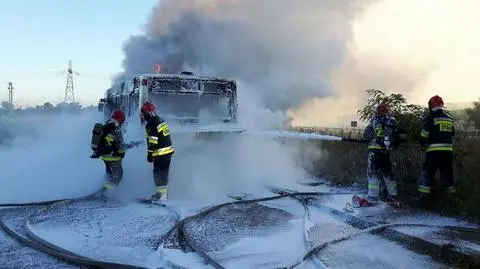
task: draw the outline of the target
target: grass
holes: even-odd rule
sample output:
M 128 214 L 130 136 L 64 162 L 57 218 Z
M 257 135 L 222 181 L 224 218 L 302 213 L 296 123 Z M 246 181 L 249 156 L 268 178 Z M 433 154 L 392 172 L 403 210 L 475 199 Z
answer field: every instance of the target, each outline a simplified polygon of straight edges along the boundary
M 480 138 L 461 138 L 455 141 L 454 179 L 457 190 L 458 199 L 449 199 L 442 193 L 443 183 L 438 172 L 435 179 L 429 209 L 444 214 L 462 216 L 475 220 L 480 220 Z M 304 147 L 308 147 L 310 152 L 314 146 L 318 152 L 308 165 L 310 172 L 316 176 L 327 179 L 338 185 L 350 185 L 357 183 L 367 188 L 366 170 L 367 166 L 367 149 L 365 144 L 352 143 L 340 141 L 310 141 L 302 143 Z M 425 156 L 420 147 L 414 144 L 407 144 L 393 151 L 391 156 L 393 165 L 393 171 L 397 181 L 400 199 L 412 205 L 417 205 L 419 195 L 417 189 L 417 182 L 420 177 L 421 170 Z

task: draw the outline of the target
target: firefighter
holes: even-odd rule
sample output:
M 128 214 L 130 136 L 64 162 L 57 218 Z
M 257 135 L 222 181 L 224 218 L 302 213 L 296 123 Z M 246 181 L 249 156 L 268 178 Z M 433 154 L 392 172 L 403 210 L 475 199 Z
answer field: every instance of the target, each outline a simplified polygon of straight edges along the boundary
M 119 184 L 123 177 L 123 173 L 122 160 L 125 155 L 125 146 L 121 128 L 125 120 L 125 115 L 123 111 L 119 110 L 114 110 L 111 115 L 111 118 L 104 124 L 102 137 L 99 144 L 99 150 L 94 153 L 93 157 L 99 157 L 105 162 L 107 182 L 103 185 L 102 195 L 105 195 L 106 192 L 113 189 Z
M 156 112 L 156 108 L 154 104 L 150 102 L 143 103 L 141 110 L 141 115 L 146 124 L 145 126 L 147 146 L 147 160 L 149 163 L 153 163 L 153 175 L 156 188 L 155 193 L 151 196 L 152 200 L 167 200 L 168 188 L 169 170 L 172 156 L 174 152 L 171 139 L 168 125 Z
M 383 182 L 387 190 L 387 203 L 395 207 L 401 206 L 400 202 L 397 198 L 397 189 L 396 182 L 393 177 L 392 166 L 390 158 L 390 150 L 399 143 L 397 125 L 395 117 L 390 116 L 390 109 L 388 104 L 382 103 L 377 106 L 374 116 L 364 131 L 363 138 L 369 141 L 368 148 L 368 165 L 367 169 L 368 185 L 368 193 L 366 199 L 358 196 L 353 197 L 352 202 L 358 206 L 368 206 L 378 201 L 380 192 L 380 182 Z
M 420 135 L 420 143 L 425 150 L 426 154 L 426 158 L 422 170 L 420 181 L 418 186 L 418 190 L 422 197 L 428 196 L 431 191 L 431 184 L 434 178 L 436 172 L 438 168 L 442 178 L 446 184 L 446 189 L 447 193 L 452 194 L 456 193 L 453 180 L 453 139 L 455 135 L 454 121 L 444 108 L 444 101 L 440 96 L 436 95 L 428 100 L 429 113 L 424 120 Z

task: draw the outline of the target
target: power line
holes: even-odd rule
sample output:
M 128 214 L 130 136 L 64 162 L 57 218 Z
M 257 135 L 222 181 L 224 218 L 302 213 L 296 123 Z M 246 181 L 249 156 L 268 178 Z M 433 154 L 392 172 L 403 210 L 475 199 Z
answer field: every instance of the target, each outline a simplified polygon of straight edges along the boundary
M 64 102 L 67 103 L 74 103 L 75 101 L 74 86 L 73 79 L 73 75 L 79 75 L 78 72 L 74 72 L 72 68 L 72 62 L 70 59 L 67 71 L 67 78 L 65 92 Z

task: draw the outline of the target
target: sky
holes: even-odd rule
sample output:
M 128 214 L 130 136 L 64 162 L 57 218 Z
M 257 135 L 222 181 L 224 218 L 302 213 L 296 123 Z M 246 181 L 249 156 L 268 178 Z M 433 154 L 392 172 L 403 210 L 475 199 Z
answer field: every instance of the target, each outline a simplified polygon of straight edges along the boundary
M 122 70 L 121 63 L 124 57 L 121 44 L 132 34 L 140 33 L 148 15 L 158 0 L 125 1 L 105 0 L 0 0 L 0 35 L 1 39 L 0 60 L 0 101 L 8 100 L 7 86 L 9 81 L 13 82 L 14 90 L 14 102 L 17 106 L 42 104 L 48 101 L 55 103 L 63 101 L 66 83 L 66 75 L 59 72 L 67 69 L 68 61 L 72 60 L 74 70 L 81 74 L 74 77 L 75 100 L 83 104 L 96 104 L 110 84 L 112 75 Z

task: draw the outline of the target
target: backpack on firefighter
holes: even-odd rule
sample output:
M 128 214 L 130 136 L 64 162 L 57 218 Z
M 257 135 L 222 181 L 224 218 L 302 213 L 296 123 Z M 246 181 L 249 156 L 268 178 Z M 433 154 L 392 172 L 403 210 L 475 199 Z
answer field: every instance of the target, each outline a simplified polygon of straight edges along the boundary
M 105 125 L 101 123 L 95 123 L 92 130 L 91 143 L 91 149 L 93 150 L 93 154 L 89 157 L 94 158 L 99 158 L 100 156 L 99 152 L 100 148 L 100 144 L 104 136 L 104 127 Z
M 99 158 L 101 154 L 100 155 L 101 151 L 100 144 L 105 134 L 104 129 L 105 131 L 105 125 L 101 123 L 95 123 L 92 130 L 91 143 L 91 148 L 93 152 L 93 154 L 89 157 L 94 158 Z M 129 149 L 137 146 L 145 142 L 142 140 L 138 141 L 132 141 L 129 143 L 124 145 L 126 149 Z

